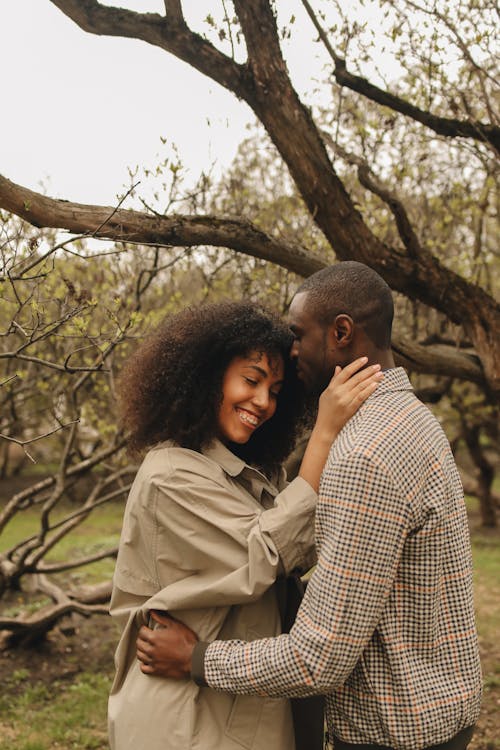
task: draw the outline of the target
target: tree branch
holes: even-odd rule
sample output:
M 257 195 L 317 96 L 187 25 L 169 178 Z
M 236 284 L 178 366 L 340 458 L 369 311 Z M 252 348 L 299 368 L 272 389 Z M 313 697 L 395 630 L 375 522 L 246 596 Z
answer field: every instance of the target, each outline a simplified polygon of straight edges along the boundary
M 172 21 L 180 25 L 185 23 L 183 14 L 182 5 L 180 0 L 164 0 L 167 17 L 167 21 Z
M 85 31 L 97 35 L 117 36 L 142 40 L 169 52 L 232 91 L 240 98 L 244 98 L 247 92 L 246 69 L 219 51 L 209 42 L 190 30 L 183 18 L 181 0 L 165 0 L 167 17 L 154 13 L 141 13 L 122 8 L 103 5 L 95 0 L 50 0 L 53 4 Z
M 101 604 L 85 604 L 68 599 L 68 601 L 47 607 L 26 619 L 21 619 L 9 617 L 0 617 L 0 631 L 9 631 L 8 643 L 12 644 L 21 642 L 28 643 L 35 641 L 41 638 L 48 632 L 64 617 L 76 613 L 87 617 L 93 614 L 109 615 L 109 606 Z
M 340 260 L 354 259 L 367 264 L 382 275 L 392 288 L 443 312 L 455 323 L 463 325 L 481 359 L 492 392 L 500 393 L 500 326 L 499 305 L 479 287 L 470 283 L 442 264 L 436 256 L 427 255 L 418 262 L 381 242 L 371 231 L 336 174 L 309 109 L 303 105 L 292 85 L 282 58 L 271 0 L 232 0 L 246 42 L 248 61 L 245 66 L 238 65 L 191 32 L 152 14 L 137 14 L 103 6 L 92 0 L 51 0 L 84 28 L 93 32 L 140 38 L 163 47 L 246 100 L 262 123 L 285 162 L 312 216 L 329 241 Z M 206 226 L 197 244 L 213 243 L 245 251 L 221 240 L 220 236 L 208 238 Z M 182 244 L 174 230 L 171 244 Z M 147 238 L 131 236 L 131 242 L 145 242 Z M 154 244 L 163 244 L 163 240 L 152 237 Z M 272 262 L 283 263 L 278 257 Z
M 66 424 L 62 424 L 55 428 L 45 433 L 29 439 L 25 440 L 21 440 L 5 434 L 0 432 L 0 439 L 4 439 L 8 441 L 18 445 L 22 447 L 25 453 L 30 459 L 34 463 L 36 463 L 35 459 L 30 455 L 25 446 L 54 434 L 54 433 L 66 428 L 76 422 L 78 422 L 81 420 L 73 420 L 75 421 Z
M 395 219 L 399 235 L 408 252 L 409 257 L 417 261 L 425 253 L 429 253 L 421 245 L 411 223 L 403 203 L 391 192 L 384 186 L 380 184 L 368 164 L 361 158 L 348 152 L 332 139 L 328 133 L 322 133 L 325 139 L 336 153 L 337 153 L 349 163 L 356 166 L 360 183 L 371 192 L 379 197 L 389 208 Z
M 465 353 L 451 346 L 438 345 L 424 346 L 395 335 L 392 338 L 392 348 L 398 363 L 414 371 L 437 375 L 444 375 L 474 382 L 484 386 L 484 374 L 477 357 Z
M 116 557 L 118 552 L 118 547 L 117 547 L 84 557 L 78 559 L 70 562 L 66 562 L 37 565 L 33 570 L 34 573 L 55 573 L 70 570 L 87 565 L 94 562 L 111 557 Z
M 14 213 L 35 226 L 62 228 L 72 232 L 125 242 L 145 244 L 189 247 L 203 245 L 227 247 L 251 256 L 277 263 L 302 276 L 306 276 L 325 266 L 322 260 L 298 245 L 285 244 L 267 234 L 248 221 L 238 219 L 207 216 L 183 216 L 159 217 L 135 211 L 88 205 L 53 199 L 22 187 L 0 176 L 0 206 Z
M 77 600 L 73 600 L 65 591 L 44 576 L 39 574 L 34 577 L 36 589 L 52 599 L 55 604 L 46 606 L 31 616 L 15 618 L 7 617 L 0 617 L 0 631 L 4 630 L 10 633 L 7 640 L 11 644 L 18 642 L 29 643 L 41 638 L 57 624 L 63 617 L 76 613 L 86 616 L 94 614 L 109 614 L 109 604 L 103 604 L 103 596 L 106 592 L 106 588 L 101 587 L 95 591 L 96 596 L 94 600 L 99 600 L 100 604 L 92 604 Z M 92 595 L 86 595 L 86 600 L 93 600 Z
M 54 486 L 56 482 L 56 476 L 49 476 L 13 496 L 9 502 L 5 505 L 0 515 L 0 534 L 10 519 L 18 509 L 28 507 L 33 504 L 35 497 Z M 121 437 L 114 445 L 108 446 L 98 452 L 94 452 L 90 458 L 88 458 L 69 468 L 66 473 L 67 477 L 79 476 L 98 464 L 117 453 L 125 444 L 125 438 Z
M 447 118 L 434 115 L 427 111 L 423 110 L 404 99 L 374 85 L 364 78 L 350 73 L 347 69 L 345 60 L 336 54 L 328 39 L 327 35 L 317 18 L 308 0 L 301 0 L 304 7 L 315 27 L 321 40 L 334 62 L 334 75 L 338 84 L 358 93 L 374 102 L 387 107 L 408 117 L 424 125 L 440 135 L 447 137 L 463 137 L 470 138 L 490 144 L 500 153 L 500 128 L 493 124 L 481 122 L 460 120 L 456 118 Z

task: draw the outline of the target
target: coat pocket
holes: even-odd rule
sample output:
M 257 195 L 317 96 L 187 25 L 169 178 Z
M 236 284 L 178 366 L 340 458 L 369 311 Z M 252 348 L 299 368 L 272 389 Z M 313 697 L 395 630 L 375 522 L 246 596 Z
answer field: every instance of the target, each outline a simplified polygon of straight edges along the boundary
M 260 724 L 261 716 L 265 700 L 263 697 L 250 695 L 237 695 L 234 699 L 233 704 L 228 718 L 225 735 L 243 747 L 248 750 L 252 748 L 255 737 Z

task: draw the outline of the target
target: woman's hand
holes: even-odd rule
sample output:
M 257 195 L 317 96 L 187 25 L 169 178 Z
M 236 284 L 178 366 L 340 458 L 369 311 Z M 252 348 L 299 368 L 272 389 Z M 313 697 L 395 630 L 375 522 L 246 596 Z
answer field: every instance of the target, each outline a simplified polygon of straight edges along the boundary
M 299 476 L 306 480 L 317 493 L 319 487 L 320 477 L 332 443 L 348 420 L 353 416 L 359 407 L 375 390 L 383 376 L 378 364 L 366 367 L 368 357 L 361 357 L 343 368 L 336 367 L 334 376 L 320 398 L 317 418 L 304 454 L 299 472 Z
M 346 423 L 355 413 L 358 409 L 375 390 L 383 377 L 380 365 L 376 364 L 365 368 L 368 357 L 362 357 L 354 361 L 343 368 L 337 366 L 330 382 L 319 398 L 319 408 L 314 430 L 321 437 L 332 442 L 337 436 Z

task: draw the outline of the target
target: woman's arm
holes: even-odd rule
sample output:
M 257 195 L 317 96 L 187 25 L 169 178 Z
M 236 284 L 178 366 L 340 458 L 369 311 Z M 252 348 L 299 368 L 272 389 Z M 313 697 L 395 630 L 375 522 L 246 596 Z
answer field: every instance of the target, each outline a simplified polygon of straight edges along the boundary
M 337 366 L 334 375 L 325 391 L 320 395 L 318 414 L 304 454 L 299 472 L 299 476 L 306 480 L 316 492 L 318 491 L 320 478 L 332 444 L 346 423 L 364 402 L 375 390 L 383 375 L 379 364 L 364 368 L 368 358 L 362 357 L 354 361 L 342 369 Z

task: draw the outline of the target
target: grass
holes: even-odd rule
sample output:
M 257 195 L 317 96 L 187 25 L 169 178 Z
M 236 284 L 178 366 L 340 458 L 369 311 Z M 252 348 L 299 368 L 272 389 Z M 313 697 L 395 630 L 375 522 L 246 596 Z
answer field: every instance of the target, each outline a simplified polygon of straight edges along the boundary
M 82 629 L 92 627 L 95 633 L 94 640 L 88 644 L 82 642 L 83 635 L 76 633 L 77 647 L 63 646 L 72 641 L 59 634 L 62 645 L 46 658 L 53 661 L 49 665 L 39 651 L 31 656 L 29 651 L 11 652 L 11 660 L 2 661 L 2 690 L 0 694 L 0 750 L 107 750 L 106 704 L 112 677 L 112 654 L 116 638 L 108 629 L 103 636 L 108 639 L 107 651 L 108 657 L 104 669 L 102 654 L 97 658 L 95 668 L 89 668 L 88 663 L 92 664 L 92 654 L 87 654 L 87 668 L 81 666 L 81 648 L 95 649 L 104 619 L 99 616 L 83 621 Z M 99 507 L 68 535 L 58 542 L 45 559 L 49 562 L 75 559 L 117 546 L 121 527 L 124 504 L 117 502 Z M 0 537 L 1 550 L 7 550 L 21 540 L 37 533 L 39 526 L 39 511 L 30 507 L 15 516 Z M 105 559 L 80 568 L 55 575 L 54 579 L 68 587 L 99 582 L 112 576 L 114 559 Z M 32 612 L 48 603 L 47 598 L 20 591 L 7 597 L 7 606 L 2 607 L 3 615 L 10 616 Z M 52 522 L 77 509 L 77 505 L 66 505 L 53 514 Z
M 95 509 L 82 523 L 61 539 L 47 555 L 45 559 L 47 563 L 67 560 L 74 560 L 113 548 L 118 544 L 122 521 L 124 506 L 124 502 L 111 502 Z M 6 527 L 0 537 L 0 551 L 8 550 L 20 541 L 38 533 L 40 513 L 38 509 L 30 508 L 17 514 Z M 65 582 L 69 579 L 72 585 L 83 583 L 96 583 L 112 576 L 114 565 L 114 559 L 104 559 L 62 575 Z M 51 514 L 51 523 L 56 523 L 69 513 L 76 511 L 79 507 L 66 505 Z
M 111 680 L 109 675 L 93 674 L 86 672 L 79 675 L 76 680 L 68 684 L 61 681 L 54 682 L 50 687 L 41 683 L 29 684 L 26 676 L 24 688 L 13 699 L 12 695 L 13 681 L 19 686 L 19 679 L 14 672 L 4 683 L 3 696 L 0 702 L 1 715 L 7 717 L 0 720 L 0 750 L 68 750 L 72 749 L 103 750 L 108 747 L 106 725 L 106 701 L 110 686 Z

